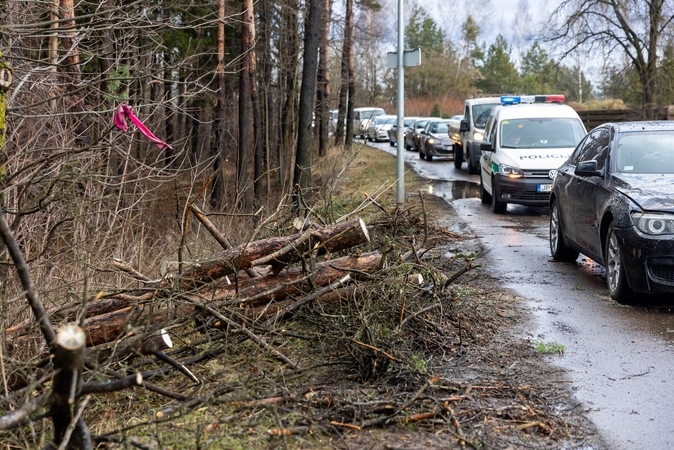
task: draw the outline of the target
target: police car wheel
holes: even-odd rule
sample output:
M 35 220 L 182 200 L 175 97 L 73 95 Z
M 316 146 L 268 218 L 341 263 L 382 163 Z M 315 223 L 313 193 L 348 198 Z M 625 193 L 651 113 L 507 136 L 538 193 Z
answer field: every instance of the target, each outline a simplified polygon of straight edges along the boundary
M 507 209 L 507 203 L 502 201 L 498 200 L 497 192 L 497 188 L 494 180 L 492 178 L 492 187 L 491 204 L 491 208 L 494 213 L 499 214 L 505 214 Z

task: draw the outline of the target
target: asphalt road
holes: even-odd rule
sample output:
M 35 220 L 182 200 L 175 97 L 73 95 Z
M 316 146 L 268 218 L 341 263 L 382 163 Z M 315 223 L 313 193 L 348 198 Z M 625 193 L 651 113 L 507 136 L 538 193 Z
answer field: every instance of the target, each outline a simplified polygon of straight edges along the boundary
M 509 205 L 506 215 L 497 215 L 479 201 L 479 176 L 467 174 L 465 162 L 462 170 L 455 170 L 452 160 L 423 161 L 413 152 L 405 152 L 405 160 L 411 168 L 429 180 L 429 190 L 446 198 L 456 210 L 461 220 L 478 236 L 486 250 L 485 261 L 507 289 L 528 300 L 532 318 L 529 328 L 521 332 L 533 340 L 566 345 L 564 355 L 547 356 L 550 362 L 566 370 L 572 391 L 611 448 L 620 449 L 661 449 L 674 448 L 674 315 L 674 298 L 647 298 L 650 305 L 637 307 L 622 305 L 610 299 L 605 283 L 605 270 L 582 255 L 575 263 L 556 263 L 550 259 L 548 236 L 549 218 L 547 208 L 533 208 Z M 387 142 L 372 145 L 395 155 L 396 149 Z

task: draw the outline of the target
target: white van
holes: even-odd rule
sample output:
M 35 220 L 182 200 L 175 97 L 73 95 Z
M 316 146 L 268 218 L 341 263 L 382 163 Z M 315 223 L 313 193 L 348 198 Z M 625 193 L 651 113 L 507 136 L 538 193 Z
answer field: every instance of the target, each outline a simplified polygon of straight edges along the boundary
M 366 137 L 367 131 L 369 125 L 369 121 L 372 117 L 385 114 L 384 108 L 368 107 L 362 107 L 360 108 L 354 108 L 353 113 L 353 129 L 354 137 L 359 136 L 364 139 Z
M 493 109 L 486 124 L 484 141 L 480 144 L 481 156 L 480 160 L 481 196 L 482 203 L 491 203 L 493 212 L 504 214 L 509 203 L 531 206 L 548 206 L 552 183 L 557 169 L 566 161 L 577 145 L 586 134 L 586 130 L 578 114 L 569 106 L 561 104 L 564 100 L 564 95 L 550 95 L 546 96 L 509 96 L 501 97 L 501 105 Z

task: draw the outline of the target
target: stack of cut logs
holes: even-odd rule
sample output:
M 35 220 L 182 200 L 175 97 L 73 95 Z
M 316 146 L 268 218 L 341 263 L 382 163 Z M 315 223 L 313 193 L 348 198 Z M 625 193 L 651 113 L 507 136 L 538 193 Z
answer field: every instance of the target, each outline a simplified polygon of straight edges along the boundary
M 228 307 L 237 306 L 239 312 L 265 326 L 292 316 L 299 307 L 345 288 L 351 280 L 367 277 L 381 266 L 380 252 L 360 253 L 350 256 L 332 257 L 333 253 L 345 250 L 369 242 L 368 232 L 363 220 L 357 219 L 324 227 L 299 222 L 297 234 L 254 241 L 233 248 L 197 209 L 194 214 L 223 246 L 225 250 L 202 261 L 185 265 L 181 268 L 167 271 L 160 280 L 151 280 L 118 260 L 112 264 L 129 273 L 143 283 L 145 287 L 129 292 L 99 295 L 86 304 L 82 329 L 86 333 L 87 354 L 101 361 L 114 353 L 119 356 L 128 351 L 146 353 L 148 336 L 156 336 L 165 324 L 183 322 L 199 317 L 212 325 L 233 325 L 219 312 Z M 45 349 L 43 337 L 31 326 L 32 318 L 7 329 L 7 341 L 14 356 L 29 354 Z M 70 308 L 47 312 L 54 322 L 72 321 L 82 314 L 82 304 Z

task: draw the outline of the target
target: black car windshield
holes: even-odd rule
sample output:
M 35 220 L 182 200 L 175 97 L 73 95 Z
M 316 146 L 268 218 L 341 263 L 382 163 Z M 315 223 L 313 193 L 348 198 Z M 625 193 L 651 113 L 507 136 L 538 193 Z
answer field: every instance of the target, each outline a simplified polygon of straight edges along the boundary
M 674 131 L 647 131 L 645 132 L 632 132 L 619 135 L 615 159 L 618 172 L 629 173 L 654 174 L 674 174 Z
M 547 148 L 566 148 L 575 147 L 585 135 L 585 131 L 580 120 L 573 118 L 537 118 L 533 119 L 513 119 L 503 120 L 500 124 L 500 140 L 502 148 L 524 149 Z
M 404 126 L 408 127 L 409 126 L 416 120 L 414 119 L 405 119 L 404 122 Z
M 481 128 L 485 128 L 486 123 L 493 108 L 499 104 L 480 104 L 472 106 L 472 111 L 474 119 L 474 123 L 475 127 Z
M 425 127 L 428 122 L 428 120 L 424 120 L 422 121 L 417 121 L 415 125 L 415 128 L 420 129 L 426 128 Z

